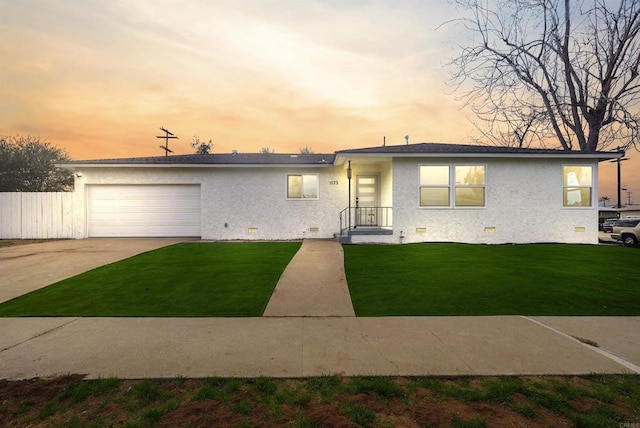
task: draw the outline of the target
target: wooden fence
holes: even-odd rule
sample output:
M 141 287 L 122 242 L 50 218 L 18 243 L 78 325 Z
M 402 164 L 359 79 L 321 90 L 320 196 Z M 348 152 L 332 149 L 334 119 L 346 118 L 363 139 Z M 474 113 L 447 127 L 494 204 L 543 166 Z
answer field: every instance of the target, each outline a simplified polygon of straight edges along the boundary
M 38 193 L 0 193 L 0 239 L 38 239 L 73 238 L 73 192 L 58 192 L 54 193 L 40 192 Z

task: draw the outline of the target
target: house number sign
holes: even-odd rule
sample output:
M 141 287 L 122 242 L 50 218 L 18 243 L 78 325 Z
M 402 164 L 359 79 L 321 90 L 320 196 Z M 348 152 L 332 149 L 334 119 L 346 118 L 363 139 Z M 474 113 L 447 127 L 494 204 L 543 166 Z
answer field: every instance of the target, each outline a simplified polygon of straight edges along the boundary
M 330 182 L 329 180 L 329 185 L 337 185 L 339 184 L 338 180 L 331 180 Z

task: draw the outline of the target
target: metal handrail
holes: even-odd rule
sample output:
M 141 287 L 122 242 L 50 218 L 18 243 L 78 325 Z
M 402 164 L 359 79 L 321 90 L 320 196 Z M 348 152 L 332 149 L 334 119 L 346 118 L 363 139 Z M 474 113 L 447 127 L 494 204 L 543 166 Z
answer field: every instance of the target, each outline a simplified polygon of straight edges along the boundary
M 346 230 L 357 229 L 358 227 L 365 228 L 388 228 L 392 227 L 392 207 L 350 207 L 343 209 L 340 213 L 340 228 L 341 234 Z

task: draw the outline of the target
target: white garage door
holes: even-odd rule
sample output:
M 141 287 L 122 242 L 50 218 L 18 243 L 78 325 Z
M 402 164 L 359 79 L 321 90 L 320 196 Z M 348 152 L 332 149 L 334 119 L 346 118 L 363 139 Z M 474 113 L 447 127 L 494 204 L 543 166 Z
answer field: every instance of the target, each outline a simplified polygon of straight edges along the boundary
M 93 185 L 88 188 L 89 195 L 88 218 L 88 233 L 90 237 L 199 237 L 201 232 L 200 185 Z

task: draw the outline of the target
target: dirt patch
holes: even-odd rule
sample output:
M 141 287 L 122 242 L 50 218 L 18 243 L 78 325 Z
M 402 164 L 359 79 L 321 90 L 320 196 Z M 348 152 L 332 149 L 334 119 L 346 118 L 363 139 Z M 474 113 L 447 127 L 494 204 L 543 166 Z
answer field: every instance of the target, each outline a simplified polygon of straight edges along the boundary
M 79 374 L 56 378 L 19 381 L 0 381 L 0 425 L 11 427 L 80 426 L 157 426 L 164 427 L 255 426 L 268 427 L 291 426 L 338 427 L 348 428 L 386 426 L 414 428 L 427 426 L 452 427 L 458 426 L 527 427 L 618 426 L 623 423 L 638 423 L 640 419 L 640 376 L 559 377 L 459 378 L 452 379 L 430 378 L 346 378 L 336 376 L 310 379 L 203 379 L 131 380 L 105 379 L 84 381 Z M 594 411 L 599 419 L 588 419 Z

